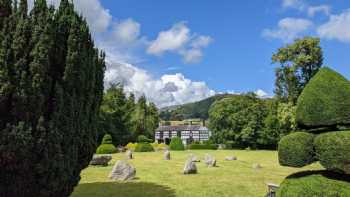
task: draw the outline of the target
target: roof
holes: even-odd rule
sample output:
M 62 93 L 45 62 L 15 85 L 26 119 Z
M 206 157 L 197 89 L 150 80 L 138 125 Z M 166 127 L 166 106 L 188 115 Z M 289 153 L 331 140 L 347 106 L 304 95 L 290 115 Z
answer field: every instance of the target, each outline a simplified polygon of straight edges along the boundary
M 158 131 L 198 131 L 203 130 L 201 131 L 206 131 L 209 129 L 206 127 L 204 127 L 200 125 L 180 125 L 176 126 L 160 126 L 155 130 Z

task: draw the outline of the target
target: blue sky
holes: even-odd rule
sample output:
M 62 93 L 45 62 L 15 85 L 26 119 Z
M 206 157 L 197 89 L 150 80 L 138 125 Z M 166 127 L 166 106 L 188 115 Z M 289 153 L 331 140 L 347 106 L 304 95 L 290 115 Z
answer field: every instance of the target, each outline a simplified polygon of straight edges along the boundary
M 107 52 L 108 68 L 105 81 L 106 87 L 112 82 L 122 82 L 125 86 L 125 90 L 140 95 L 145 94 L 149 99 L 161 107 L 195 101 L 222 92 L 237 92 L 258 91 L 262 96 L 266 94 L 273 95 L 274 77 L 274 69 L 277 65 L 271 65 L 271 56 L 278 48 L 290 43 L 293 39 L 307 35 L 320 37 L 322 47 L 324 51 L 324 64 L 350 78 L 350 0 L 258 0 L 242 1 L 222 0 L 218 1 L 180 0 L 173 1 L 155 0 L 142 1 L 138 0 L 75 0 L 76 8 L 86 17 L 98 46 Z M 57 4 L 58 0 L 50 0 Z

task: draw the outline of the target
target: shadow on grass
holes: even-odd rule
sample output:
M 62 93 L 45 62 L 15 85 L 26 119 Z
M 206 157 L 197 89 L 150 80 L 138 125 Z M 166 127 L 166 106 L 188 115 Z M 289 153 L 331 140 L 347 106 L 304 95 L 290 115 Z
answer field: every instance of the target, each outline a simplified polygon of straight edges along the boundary
M 146 197 L 175 197 L 175 190 L 169 187 L 155 184 L 154 183 L 136 182 L 98 182 L 94 183 L 89 183 L 79 184 L 75 189 L 71 197 L 141 197 L 139 196 Z
M 320 170 L 316 171 L 306 171 L 298 172 L 287 177 L 287 179 L 290 179 L 299 178 L 311 175 L 320 175 L 329 179 L 338 180 L 348 182 L 350 182 L 350 176 L 345 174 L 338 173 L 330 171 L 323 170 Z

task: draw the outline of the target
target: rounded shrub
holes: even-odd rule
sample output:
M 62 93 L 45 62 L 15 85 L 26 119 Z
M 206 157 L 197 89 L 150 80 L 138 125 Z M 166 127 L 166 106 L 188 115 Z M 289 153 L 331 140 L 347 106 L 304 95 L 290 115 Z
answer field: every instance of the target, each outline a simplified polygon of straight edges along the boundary
M 96 153 L 97 154 L 110 154 L 115 153 L 117 152 L 117 148 L 112 144 L 112 139 L 111 135 L 107 134 L 105 134 L 102 140 L 102 141 L 101 145 L 97 148 Z
M 278 153 L 279 161 L 280 165 L 284 166 L 297 167 L 302 167 L 311 163 L 314 162 L 314 152 L 313 147 L 314 135 L 310 133 L 302 132 L 297 132 L 293 133 L 283 137 L 280 141 L 278 147 Z
M 185 148 L 182 142 L 181 138 L 177 137 L 173 137 L 171 140 L 170 144 L 169 146 L 170 150 L 185 150 Z
M 132 143 L 130 142 L 124 147 L 129 150 L 134 150 L 136 148 L 137 144 L 138 143 Z
M 326 67 L 324 67 L 310 80 L 299 97 L 297 105 L 296 118 L 298 125 L 302 127 L 312 128 L 326 126 L 346 125 L 350 123 L 350 82 L 340 74 Z
M 112 144 L 102 144 L 97 148 L 96 153 L 97 154 L 112 154 L 117 152 L 117 148 Z
M 134 151 L 137 152 L 153 152 L 154 150 L 154 149 L 150 143 L 138 143 L 136 146 Z
M 332 132 L 321 134 L 316 137 L 314 142 L 316 153 L 317 158 L 320 162 L 322 166 L 329 170 L 350 174 L 350 131 L 339 131 L 335 132 Z
M 350 178 L 344 174 L 340 174 L 328 171 L 304 171 L 306 172 L 301 172 L 288 176 L 282 183 L 279 188 L 277 192 L 277 197 L 316 197 L 320 196 L 325 197 L 346 197 L 350 196 Z

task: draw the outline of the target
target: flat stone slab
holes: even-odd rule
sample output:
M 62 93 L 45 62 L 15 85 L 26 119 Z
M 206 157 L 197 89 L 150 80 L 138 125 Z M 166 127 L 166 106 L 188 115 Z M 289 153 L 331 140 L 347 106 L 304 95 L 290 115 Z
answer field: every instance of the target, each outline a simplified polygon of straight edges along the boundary
M 112 156 L 108 155 L 93 155 L 93 157 L 91 161 L 90 160 L 90 165 L 95 165 L 108 166 L 109 161 L 113 160 L 112 159 Z

